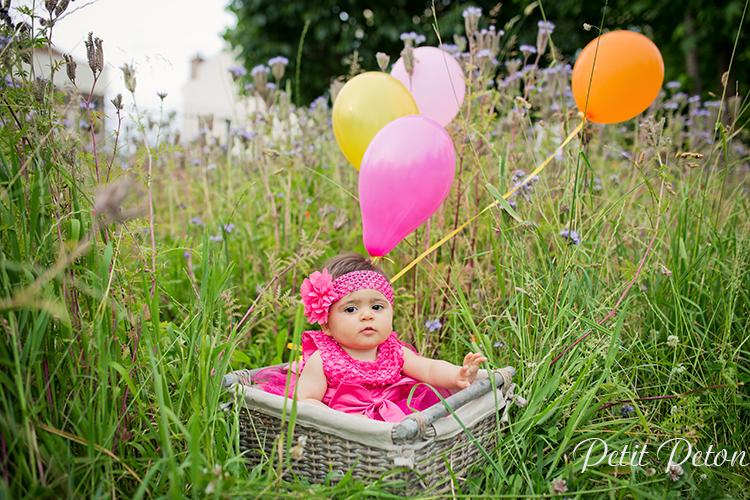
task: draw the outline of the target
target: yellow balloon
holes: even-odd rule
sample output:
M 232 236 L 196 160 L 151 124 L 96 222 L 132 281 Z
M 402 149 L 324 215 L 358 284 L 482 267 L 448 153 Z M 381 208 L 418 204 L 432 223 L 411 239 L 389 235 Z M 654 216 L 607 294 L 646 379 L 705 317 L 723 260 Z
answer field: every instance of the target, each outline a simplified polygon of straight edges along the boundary
M 353 166 L 358 170 L 367 147 L 372 139 L 380 129 L 393 120 L 402 116 L 419 114 L 418 108 L 411 94 L 401 82 L 385 73 L 379 72 L 366 72 L 351 79 L 340 91 L 336 98 L 333 108 L 332 117 L 334 134 L 340 149 Z

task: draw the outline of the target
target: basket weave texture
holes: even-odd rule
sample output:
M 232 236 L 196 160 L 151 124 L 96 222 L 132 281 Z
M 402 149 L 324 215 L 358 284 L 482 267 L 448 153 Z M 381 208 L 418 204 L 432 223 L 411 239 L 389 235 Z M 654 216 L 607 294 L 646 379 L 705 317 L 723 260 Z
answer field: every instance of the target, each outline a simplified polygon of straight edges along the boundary
M 407 418 L 419 422 L 419 430 L 415 436 L 399 437 L 404 435 L 399 423 L 380 422 L 305 403 L 299 403 L 294 432 L 294 445 L 302 435 L 305 447 L 291 458 L 291 473 L 312 483 L 324 483 L 332 471 L 344 475 L 350 471 L 353 479 L 364 480 L 380 479 L 382 483 L 405 488 L 404 493 L 431 489 L 435 492 L 451 491 L 453 478 L 462 481 L 470 468 L 484 457 L 478 445 L 490 453 L 494 451 L 508 405 L 513 396 L 512 373 L 497 377 L 500 387 L 493 391 L 488 380 L 483 381 L 486 393 L 476 395 L 479 382 L 487 377 L 487 373 L 480 370 L 480 376 L 472 386 L 456 394 L 453 398 L 468 401 L 455 411 L 455 417 L 450 415 L 435 419 L 436 411 L 446 412 L 443 402 Z M 248 467 L 253 467 L 276 455 L 279 435 L 282 431 L 281 419 L 286 398 L 237 383 L 230 389 L 240 401 L 240 448 L 248 462 Z M 247 381 L 249 373 L 244 371 L 236 380 Z M 434 422 L 428 423 L 421 414 L 430 415 Z M 472 435 L 463 430 L 461 422 Z M 287 414 L 290 407 L 287 399 Z

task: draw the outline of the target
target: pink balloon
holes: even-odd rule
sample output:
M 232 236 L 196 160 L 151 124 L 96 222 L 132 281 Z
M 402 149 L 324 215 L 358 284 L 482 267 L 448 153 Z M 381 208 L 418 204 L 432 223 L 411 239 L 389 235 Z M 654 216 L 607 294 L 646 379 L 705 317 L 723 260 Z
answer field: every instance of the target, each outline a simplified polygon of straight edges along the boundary
M 463 72 L 458 62 L 449 54 L 436 47 L 425 46 L 414 48 L 415 61 L 413 73 L 410 77 L 405 68 L 403 58 L 399 58 L 391 72 L 391 76 L 400 81 L 412 94 L 416 102 L 420 114 L 436 121 L 443 127 L 447 126 L 457 115 L 464 99 L 466 90 Z
M 388 253 L 404 238 L 429 218 L 437 209 L 448 195 L 454 178 L 456 158 L 453 143 L 448 133 L 438 122 L 421 115 L 408 115 L 396 119 L 384 126 L 373 138 L 364 154 L 359 173 L 359 198 L 363 224 L 363 239 L 365 247 L 371 256 L 382 256 Z

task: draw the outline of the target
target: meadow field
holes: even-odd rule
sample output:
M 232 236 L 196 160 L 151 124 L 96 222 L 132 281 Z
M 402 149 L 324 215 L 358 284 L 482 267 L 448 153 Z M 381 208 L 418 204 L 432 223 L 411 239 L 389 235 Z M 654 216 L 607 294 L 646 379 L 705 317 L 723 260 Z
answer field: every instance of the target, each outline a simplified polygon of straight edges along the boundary
M 382 264 L 392 277 L 432 245 L 520 182 L 552 154 L 548 167 L 508 199 L 509 211 L 498 205 L 484 213 L 395 282 L 395 330 L 423 354 L 457 363 L 477 347 L 488 357 L 487 368 L 516 367 L 517 392 L 528 404 L 510 409 L 509 427 L 498 431 L 498 446 L 454 490 L 457 498 L 750 498 L 750 401 L 748 392 L 750 347 L 750 143 L 746 95 L 731 88 L 713 88 L 710 99 L 689 96 L 670 81 L 645 113 L 630 121 L 606 126 L 589 123 L 565 148 L 557 148 L 581 120 L 570 90 L 570 54 L 555 53 L 554 46 L 528 54 L 506 40 L 491 58 L 468 46 L 459 58 L 467 74 L 467 94 L 460 115 L 447 127 L 457 152 L 456 176 L 449 196 L 427 223 L 403 240 Z M 67 97 L 25 65 L 32 49 L 50 45 L 50 29 L 37 21 L 30 29 L 4 27 L 0 55 L 4 80 L 0 105 L 0 498 L 398 498 L 405 494 L 345 478 L 314 486 L 281 474 L 290 465 L 288 455 L 248 470 L 240 453 L 235 412 L 218 408 L 232 399 L 220 384 L 226 372 L 289 361 L 296 355 L 286 347 L 300 329 L 300 282 L 332 256 L 348 249 L 364 253 L 358 195 L 358 173 L 340 152 L 331 127 L 332 94 L 297 108 L 294 95 L 269 86 L 261 108 L 222 141 L 209 116 L 197 137 L 181 138 L 169 121 L 137 112 L 137 74 L 123 74 L 133 91 L 92 110 L 86 94 Z M 610 452 L 649 446 L 652 459 L 646 464 L 585 465 L 587 443 L 604 442 Z M 670 465 L 668 452 L 656 456 L 658 446 L 676 437 L 696 450 L 715 450 L 711 460 Z M 88 67 L 79 65 L 74 72 L 102 71 L 102 42 L 93 35 Z M 81 109 L 81 123 L 66 125 L 61 116 L 66 105 Z M 375 63 L 353 56 L 350 77 Z M 129 136 L 118 125 L 124 116 L 138 124 Z M 69 81 L 70 66 L 58 68 L 54 83 Z M 416 498 L 443 498 L 426 490 Z

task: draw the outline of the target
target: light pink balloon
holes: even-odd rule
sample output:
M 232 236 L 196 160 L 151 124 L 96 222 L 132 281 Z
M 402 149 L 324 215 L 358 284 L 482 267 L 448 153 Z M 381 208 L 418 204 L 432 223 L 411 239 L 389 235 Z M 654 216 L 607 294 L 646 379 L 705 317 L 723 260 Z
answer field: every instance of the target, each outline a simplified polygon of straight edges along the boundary
M 436 47 L 425 46 L 414 48 L 415 63 L 413 73 L 410 77 L 405 68 L 403 58 L 399 58 L 391 72 L 391 76 L 400 81 L 412 94 L 416 102 L 420 114 L 428 117 L 438 122 L 441 126 L 445 127 L 456 117 L 465 97 L 465 89 L 464 75 L 459 63 L 449 54 Z
M 373 138 L 364 154 L 359 173 L 359 198 L 363 224 L 363 244 L 371 256 L 382 256 L 387 254 L 404 238 L 429 218 L 437 209 L 448 195 L 454 178 L 456 158 L 453 143 L 448 133 L 438 122 L 421 115 L 409 115 L 395 119 L 383 127 Z

